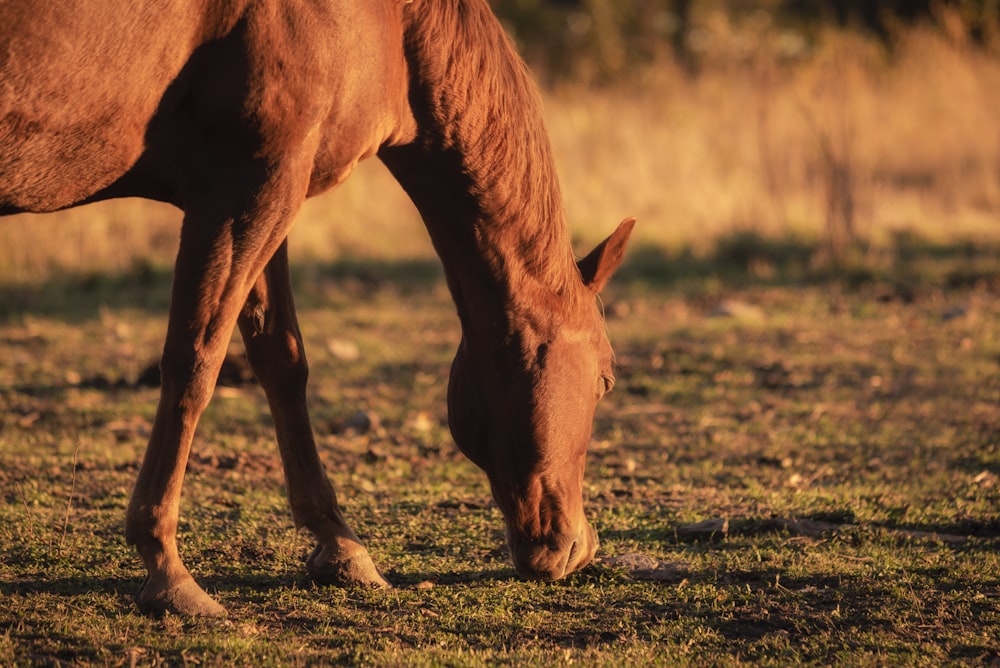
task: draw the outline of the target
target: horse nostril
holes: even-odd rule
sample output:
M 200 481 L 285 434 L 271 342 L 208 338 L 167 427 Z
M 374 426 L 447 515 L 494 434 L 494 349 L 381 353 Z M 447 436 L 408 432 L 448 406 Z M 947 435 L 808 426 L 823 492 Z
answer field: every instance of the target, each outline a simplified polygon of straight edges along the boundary
M 568 555 L 567 564 L 567 570 L 569 566 L 573 562 L 579 551 L 579 540 L 574 540 L 570 547 Z

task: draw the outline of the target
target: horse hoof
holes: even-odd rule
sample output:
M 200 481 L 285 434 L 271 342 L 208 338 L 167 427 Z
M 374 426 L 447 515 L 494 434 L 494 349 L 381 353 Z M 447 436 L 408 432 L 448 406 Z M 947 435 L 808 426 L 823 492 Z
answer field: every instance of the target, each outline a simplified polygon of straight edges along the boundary
M 318 544 L 307 560 L 307 570 L 313 579 L 322 584 L 346 587 L 392 588 L 391 584 L 381 575 L 367 551 L 362 549 L 346 556 L 335 555 L 329 547 Z
M 143 614 L 160 615 L 167 613 L 191 617 L 203 617 L 218 618 L 227 616 L 226 609 L 205 592 L 193 579 L 187 579 L 178 584 L 164 588 L 153 585 L 151 580 L 146 580 L 136 598 L 136 605 Z

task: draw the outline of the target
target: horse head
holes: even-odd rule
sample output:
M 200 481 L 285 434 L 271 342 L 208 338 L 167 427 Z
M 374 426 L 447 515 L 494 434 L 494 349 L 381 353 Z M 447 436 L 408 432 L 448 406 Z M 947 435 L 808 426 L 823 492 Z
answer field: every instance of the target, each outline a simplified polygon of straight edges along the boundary
M 583 506 L 583 485 L 585 462 L 597 402 L 614 386 L 613 354 L 596 296 L 619 265 L 635 220 L 629 219 L 577 265 L 579 271 L 563 294 L 535 302 L 534 307 L 513 309 L 496 335 L 475 339 L 466 332 L 453 363 L 449 391 L 449 424 L 458 447 L 487 474 L 494 497 L 505 518 L 507 543 L 518 575 L 531 579 L 556 580 L 589 564 L 598 548 L 597 534 L 586 519 Z

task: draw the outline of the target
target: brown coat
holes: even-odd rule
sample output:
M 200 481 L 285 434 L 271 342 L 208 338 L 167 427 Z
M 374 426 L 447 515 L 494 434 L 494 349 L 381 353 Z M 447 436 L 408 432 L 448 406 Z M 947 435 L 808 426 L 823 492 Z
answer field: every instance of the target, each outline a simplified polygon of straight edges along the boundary
M 360 160 L 378 154 L 417 204 L 441 259 L 464 331 L 450 376 L 449 419 L 456 442 L 487 474 L 504 517 L 515 569 L 526 577 L 555 579 L 590 563 L 598 544 L 582 508 L 583 469 L 595 404 L 612 383 L 612 354 L 594 298 L 621 260 L 633 221 L 628 221 L 578 265 L 573 257 L 550 149 L 533 83 L 485 0 L 158 0 L 149 2 L 9 0 L 0 4 L 0 213 L 51 211 L 105 198 L 139 196 L 173 203 L 185 211 L 162 367 L 162 397 L 127 516 L 126 533 L 150 572 L 137 600 L 142 609 L 213 615 L 225 612 L 194 581 L 177 554 L 176 535 L 181 486 L 194 431 L 212 390 L 233 327 L 238 325 L 273 414 L 295 523 L 314 532 L 318 544 L 306 564 L 316 579 L 350 584 L 387 585 L 344 518 L 316 451 L 305 402 L 306 362 L 289 285 L 285 237 L 304 198 L 340 184 Z

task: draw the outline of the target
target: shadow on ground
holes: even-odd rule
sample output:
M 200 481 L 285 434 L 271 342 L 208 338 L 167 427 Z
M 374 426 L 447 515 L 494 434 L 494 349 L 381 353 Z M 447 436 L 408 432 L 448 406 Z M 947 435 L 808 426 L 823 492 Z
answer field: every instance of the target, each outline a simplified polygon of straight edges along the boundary
M 690 245 L 672 249 L 655 246 L 631 247 L 626 262 L 615 278 L 616 289 L 674 290 L 682 294 L 758 285 L 785 286 L 831 283 L 848 290 L 865 290 L 909 302 L 930 291 L 974 288 L 1000 292 L 1000 243 L 968 241 L 938 243 L 907 233 L 898 233 L 884 248 L 860 244 L 848 258 L 831 262 L 824 244 L 792 236 L 770 237 L 751 232 L 738 232 L 719 238 L 710 252 L 696 252 Z M 172 269 L 139 262 L 129 270 L 114 274 L 97 272 L 63 273 L 39 283 L 0 284 L 0 320 L 26 315 L 57 316 L 71 322 L 91 319 L 103 306 L 165 313 L 169 306 Z M 405 295 L 423 292 L 444 284 L 443 270 L 435 258 L 401 260 L 342 260 L 332 263 L 301 262 L 293 267 L 293 281 L 300 306 L 321 307 L 335 294 L 348 298 L 365 298 L 385 289 Z
M 25 315 L 56 316 L 69 322 L 89 320 L 97 315 L 102 307 L 143 310 L 152 313 L 166 313 L 169 307 L 173 269 L 141 264 L 121 273 L 64 273 L 39 283 L 0 284 L 0 319 L 10 319 Z M 443 283 L 443 271 L 436 259 L 389 261 L 384 260 L 342 261 L 330 264 L 302 263 L 292 268 L 292 280 L 299 306 L 321 306 L 333 291 L 346 297 L 362 299 L 382 290 L 393 290 L 404 295 L 424 291 Z

